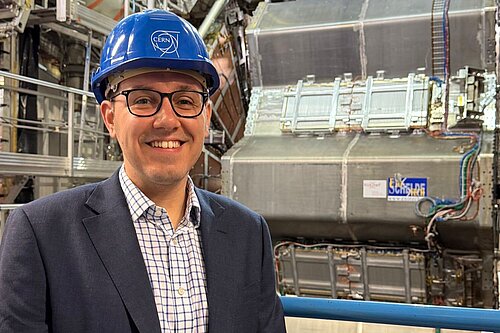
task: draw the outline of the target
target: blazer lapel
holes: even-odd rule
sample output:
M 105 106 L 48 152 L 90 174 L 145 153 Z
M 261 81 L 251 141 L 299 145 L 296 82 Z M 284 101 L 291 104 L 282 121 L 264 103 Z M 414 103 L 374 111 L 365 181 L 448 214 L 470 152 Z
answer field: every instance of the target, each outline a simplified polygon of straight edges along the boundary
M 223 207 L 213 200 L 206 194 L 202 190 L 196 189 L 201 208 L 201 221 L 200 225 L 207 283 L 207 296 L 209 308 L 209 332 L 219 332 L 230 331 L 233 324 L 233 318 L 228 314 L 227 307 L 228 306 L 226 294 L 232 288 L 228 287 L 235 283 L 224 274 L 225 267 L 223 258 L 227 257 L 231 250 L 226 244 L 229 231 L 227 225 L 221 217 L 224 211 Z
M 98 185 L 85 204 L 98 214 L 82 221 L 98 254 L 115 285 L 129 314 L 139 331 L 145 333 L 160 332 L 160 327 L 153 295 L 147 272 L 127 204 L 119 183 L 117 171 L 111 178 Z

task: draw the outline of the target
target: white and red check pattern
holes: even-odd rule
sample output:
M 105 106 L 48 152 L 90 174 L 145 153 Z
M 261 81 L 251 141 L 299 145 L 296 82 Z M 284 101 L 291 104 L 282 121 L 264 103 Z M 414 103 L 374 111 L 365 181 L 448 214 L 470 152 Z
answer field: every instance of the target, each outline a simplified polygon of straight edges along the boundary
M 122 166 L 119 173 L 120 183 L 128 204 L 149 277 L 154 296 L 162 333 L 204 333 L 208 331 L 208 306 L 206 292 L 206 277 L 199 230 L 200 220 L 200 207 L 191 178 L 188 179 L 186 212 L 177 229 L 174 230 L 165 209 L 156 205 L 130 180 Z

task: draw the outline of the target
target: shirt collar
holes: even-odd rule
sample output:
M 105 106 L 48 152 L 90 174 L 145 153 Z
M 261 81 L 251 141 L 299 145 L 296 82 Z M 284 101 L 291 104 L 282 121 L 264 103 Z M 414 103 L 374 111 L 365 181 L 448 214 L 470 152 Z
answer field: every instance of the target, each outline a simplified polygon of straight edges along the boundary
M 145 212 L 145 211 L 151 207 L 156 207 L 155 203 L 144 194 L 130 179 L 126 173 L 124 166 L 123 164 L 119 171 L 119 178 L 121 187 L 126 199 L 129 210 L 133 221 L 137 221 Z M 198 228 L 201 220 L 201 207 L 194 188 L 194 184 L 191 178 L 188 175 L 187 188 L 186 207 L 185 216 L 191 221 L 195 228 Z
M 188 217 L 193 224 L 195 228 L 198 228 L 201 220 L 201 207 L 197 196 L 195 191 L 195 187 L 193 182 L 190 176 L 188 176 L 187 187 L 187 200 L 185 216 Z

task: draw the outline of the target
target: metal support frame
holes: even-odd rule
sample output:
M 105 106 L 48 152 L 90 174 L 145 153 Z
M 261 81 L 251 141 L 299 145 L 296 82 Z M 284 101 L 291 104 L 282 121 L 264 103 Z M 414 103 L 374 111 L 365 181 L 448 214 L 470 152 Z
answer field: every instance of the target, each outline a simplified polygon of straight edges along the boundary
M 331 295 L 333 299 L 337 299 L 337 290 L 336 286 L 337 282 L 336 275 L 336 266 L 334 261 L 333 248 L 332 246 L 328 246 L 327 250 L 329 263 L 330 282 L 331 284 Z
M 335 129 L 337 112 L 337 107 L 340 91 L 340 87 L 341 79 L 337 77 L 334 81 L 333 92 L 330 114 L 329 123 L 329 131 L 334 133 Z
M 84 78 L 82 90 L 87 91 L 89 90 L 90 63 L 91 51 L 92 31 L 89 31 L 88 38 L 86 45 L 85 61 L 84 72 Z M 85 125 L 86 114 L 87 108 L 87 103 L 88 95 L 82 95 L 82 103 L 80 117 L 80 127 L 78 145 L 77 154 L 78 158 L 82 156 L 82 145 L 84 137 L 84 133 L 83 129 Z
M 20 75 L 2 71 L 0 71 L 0 76 L 2 76 L 20 81 L 26 82 L 54 89 L 76 94 L 85 95 L 93 98 L 94 94 L 88 91 L 60 85 L 46 81 L 41 80 L 28 77 Z
M 16 208 L 22 206 L 22 204 L 0 204 L 0 238 L 1 238 L 5 224 L 7 217 L 8 212 L 15 209 Z
M 49 131 L 43 131 L 42 134 L 42 154 L 45 155 L 49 155 Z M 50 111 L 49 98 L 45 96 L 43 96 L 43 119 L 47 120 L 50 119 L 49 116 Z
M 67 106 L 67 120 L 54 122 L 49 120 L 43 121 L 25 121 L 26 125 L 17 125 L 15 115 L 3 117 L 10 122 L 11 132 L 15 132 L 16 128 L 25 128 L 43 132 L 44 143 L 42 154 L 15 154 L 15 149 L 11 149 L 12 152 L 0 152 L 0 175 L 22 175 L 26 174 L 43 176 L 62 177 L 105 178 L 118 168 L 122 162 L 102 160 L 102 156 L 96 159 L 74 157 L 74 147 L 75 131 L 74 116 L 76 95 L 89 97 L 93 98 L 93 94 L 89 92 L 11 73 L 0 71 L 0 77 L 12 79 L 13 85 L 4 85 L 0 87 L 11 90 L 11 95 L 23 92 L 44 98 L 44 105 L 48 98 L 64 102 Z M 59 134 L 67 134 L 67 156 L 50 156 L 47 141 L 50 132 L 55 132 Z M 60 91 L 66 93 L 67 98 L 58 95 L 42 93 L 28 89 L 16 88 L 18 81 L 28 82 Z M 99 116 L 96 129 L 83 129 L 76 126 L 76 130 L 89 132 L 102 144 L 102 138 L 105 134 L 102 130 L 102 123 Z M 38 127 L 42 124 L 46 127 Z M 101 147 L 100 152 L 104 151 Z
M 361 127 L 365 130 L 367 129 L 369 122 L 369 116 L 371 104 L 372 91 L 373 83 L 373 77 L 369 76 L 366 81 L 366 89 L 364 102 L 362 108 L 363 119 L 362 122 Z
M 52 23 L 44 23 L 43 26 L 48 28 L 54 31 L 65 35 L 76 39 L 82 41 L 86 42 L 88 40 L 87 35 L 84 34 L 74 29 L 71 29 L 58 24 Z M 95 38 L 92 38 L 92 44 L 98 48 L 102 48 L 104 43 L 100 40 Z
M 239 132 L 241 127 L 245 122 L 245 117 L 240 117 L 240 118 L 236 126 L 232 136 L 231 137 L 231 138 L 233 142 L 236 142 L 236 138 Z
M 370 294 L 369 282 L 368 271 L 367 252 L 365 248 L 362 248 L 360 251 L 361 256 L 362 276 L 364 299 L 368 301 L 371 299 Z
M 68 127 L 67 150 L 68 164 L 69 176 L 73 176 L 73 166 L 74 134 L 74 93 L 68 93 Z
M 333 87 L 329 85 L 308 85 L 305 91 L 299 81 L 295 87 L 289 87 L 285 88 L 280 125 L 282 132 L 300 133 L 298 132 L 325 134 L 334 132 L 343 128 L 354 126 L 368 132 L 381 131 L 386 132 L 398 130 L 408 131 L 413 127 L 425 127 L 428 108 L 426 104 L 422 104 L 423 100 L 427 99 L 429 78 L 422 78 L 411 72 L 405 81 L 392 79 L 381 81 L 370 76 L 365 82 L 355 82 L 342 86 L 342 78 L 336 78 L 333 83 Z M 404 96 L 404 100 L 398 101 L 397 110 L 385 109 L 380 110 L 377 106 L 380 102 L 380 96 L 385 93 L 392 93 Z M 317 96 L 331 96 L 327 109 L 322 109 L 321 114 L 307 115 L 299 112 L 312 106 L 318 102 L 313 99 Z M 418 100 L 414 99 L 417 93 L 423 95 Z M 345 99 L 350 99 L 347 111 Z M 295 103 L 290 102 L 293 97 Z M 356 103 L 352 100 L 357 97 Z
M 229 140 L 231 145 L 234 145 L 235 141 L 233 136 L 229 131 L 222 120 L 218 112 L 219 107 L 223 102 L 224 97 L 230 88 L 231 84 L 231 83 L 228 79 L 227 84 L 223 89 L 219 89 L 220 93 L 219 97 L 212 107 L 212 113 L 217 120 L 220 125 L 225 133 L 226 136 Z M 229 78 L 231 78 L 236 75 L 235 70 L 233 70 L 229 76 Z
M 200 34 L 203 38 L 206 37 L 207 33 L 208 33 L 209 29 L 220 14 L 229 1 L 230 0 L 216 0 L 214 4 L 212 6 L 209 12 L 202 23 L 198 29 L 198 30 Z
M 300 290 L 297 265 L 296 257 L 295 248 L 292 244 L 290 247 L 291 255 L 291 259 L 293 275 L 294 280 L 295 294 L 298 296 L 300 296 Z
M 237 66 L 238 68 L 236 57 L 232 55 L 234 54 L 232 45 L 233 44 L 229 43 L 227 45 L 229 46 L 231 57 L 232 64 L 234 68 L 230 75 L 228 79 L 228 87 L 229 93 L 232 96 L 231 86 L 235 81 L 239 92 L 241 93 L 241 88 L 236 71 Z M 245 124 L 246 117 L 240 115 L 239 120 L 231 136 L 231 139 L 234 144 L 237 140 L 237 136 L 240 130 L 241 126 Z M 244 109 L 242 104 L 241 99 L 241 97 L 239 101 L 242 108 L 243 109 Z
M 202 151 L 203 153 L 208 155 L 211 158 L 220 163 L 221 163 L 221 158 L 208 150 L 204 147 L 203 146 Z
M 411 72 L 408 76 L 408 82 L 406 96 L 405 120 L 405 129 L 409 129 L 411 120 L 410 115 L 412 111 L 413 106 L 414 88 L 414 84 L 415 74 Z
M 295 101 L 293 113 L 293 118 L 291 128 L 292 133 L 296 131 L 297 127 L 298 119 L 298 114 L 299 110 L 300 102 L 303 86 L 303 80 L 299 80 L 297 84 L 297 85 L 295 93 Z
M 130 2 L 129 0 L 125 0 L 123 1 L 124 11 L 124 17 L 126 17 L 130 15 L 130 9 L 129 11 L 130 6 Z
M 32 8 L 34 4 L 34 0 L 33 2 L 23 1 L 23 2 L 22 6 L 20 6 L 18 16 L 14 19 L 13 24 L 14 22 L 14 27 L 21 33 L 23 33 L 25 29 Z
M 494 207 L 492 216 L 493 226 L 493 244 L 495 251 L 494 255 L 498 255 L 500 252 L 499 236 L 500 224 L 500 174 L 499 168 L 500 164 L 499 150 L 500 144 L 500 98 L 496 98 L 495 109 L 495 124 L 493 146 L 493 203 L 493 207 Z M 500 285 L 499 280 L 500 264 L 497 259 L 495 262 L 495 279 L 497 286 L 497 295 L 500 295 Z M 498 79 L 500 72 L 500 55 L 496 53 L 495 61 L 496 69 L 495 73 Z M 497 9 L 496 29 L 500 28 L 499 12 Z M 500 92 L 500 87 L 495 84 L 495 93 Z M 495 1 L 497 8 L 500 8 L 500 0 Z M 496 43 L 498 44 L 499 40 L 498 33 L 496 36 Z
M 99 136 L 96 132 L 96 135 L 94 135 L 94 146 L 95 144 L 94 157 L 96 159 L 100 159 L 104 158 L 104 140 L 99 140 Z M 103 132 L 103 125 L 104 127 L 103 121 L 101 116 L 99 116 L 100 105 L 96 105 L 96 116 L 97 114 L 96 121 L 96 131 L 101 132 Z
M 405 283 L 405 289 L 406 303 L 411 303 L 411 287 L 410 272 L 409 251 L 408 249 L 404 249 L 403 252 L 403 256 Z
M 10 71 L 14 73 L 19 73 L 18 52 L 17 42 L 18 40 L 18 34 L 14 31 L 11 37 L 10 42 Z M 17 92 L 11 90 L 10 95 L 10 109 L 12 118 L 18 118 L 19 102 L 19 96 Z M 14 126 L 10 133 L 10 149 L 13 153 L 17 151 L 17 130 Z M 18 81 L 14 81 L 11 86 L 19 86 Z M 1 74 L 10 78 L 16 78 L 14 77 L 10 77 L 2 72 Z
M 92 31 L 97 32 L 104 35 L 108 35 L 117 23 L 116 21 L 109 17 L 86 7 L 86 6 L 75 2 L 75 10 L 77 15 L 78 23 L 83 25 Z
M 9 192 L 7 196 L 3 199 L 3 203 L 8 204 L 9 204 L 13 203 L 19 194 L 22 190 L 29 179 L 29 177 L 25 175 L 21 175 L 23 176 L 17 176 L 15 177 L 15 181 L 12 187 L 9 188 Z

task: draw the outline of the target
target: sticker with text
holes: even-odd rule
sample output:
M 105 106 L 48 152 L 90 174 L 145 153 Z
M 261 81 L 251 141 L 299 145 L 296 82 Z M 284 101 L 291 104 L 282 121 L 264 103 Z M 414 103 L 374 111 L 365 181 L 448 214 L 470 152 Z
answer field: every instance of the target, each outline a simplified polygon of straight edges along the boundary
M 363 198 L 383 198 L 385 199 L 387 195 L 387 191 L 386 180 L 363 180 Z
M 422 198 L 427 196 L 427 178 L 415 178 L 403 177 L 399 178 L 393 177 L 389 177 L 387 180 L 387 197 L 388 201 L 417 201 Z

